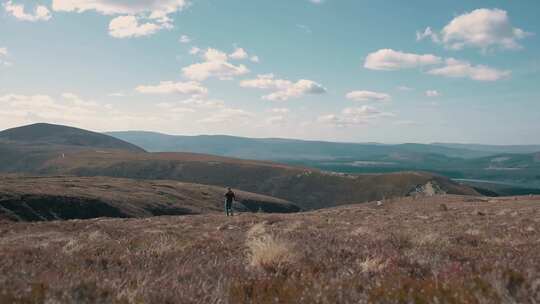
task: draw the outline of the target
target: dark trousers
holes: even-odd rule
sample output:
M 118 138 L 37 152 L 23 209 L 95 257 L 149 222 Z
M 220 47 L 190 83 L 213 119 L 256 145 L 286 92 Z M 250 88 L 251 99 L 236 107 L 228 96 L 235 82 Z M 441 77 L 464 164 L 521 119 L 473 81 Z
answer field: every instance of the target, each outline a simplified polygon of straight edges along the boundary
M 232 201 L 230 201 L 226 200 L 225 203 L 225 212 L 227 216 L 233 216 L 232 203 Z

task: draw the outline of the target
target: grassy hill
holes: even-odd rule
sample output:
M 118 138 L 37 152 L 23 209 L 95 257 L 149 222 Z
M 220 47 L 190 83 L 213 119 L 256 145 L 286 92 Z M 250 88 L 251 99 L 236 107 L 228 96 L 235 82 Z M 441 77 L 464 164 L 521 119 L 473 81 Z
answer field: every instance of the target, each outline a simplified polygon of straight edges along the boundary
M 240 159 L 189 153 L 148 153 L 115 147 L 97 149 L 93 146 L 33 144 L 27 147 L 25 137 L 20 137 L 17 141 L 13 141 L 0 147 L 8 152 L 1 155 L 0 172 L 50 175 L 103 176 L 152 180 L 173 180 L 190 183 L 204 184 L 225 187 L 229 186 L 246 191 L 262 194 L 290 201 L 304 209 L 324 208 L 354 202 L 363 202 L 407 195 L 419 186 L 434 182 L 446 193 L 473 195 L 478 193 L 470 187 L 457 184 L 443 177 L 427 173 L 405 172 L 392 174 L 348 175 L 331 173 L 299 166 L 286 165 L 270 162 Z
M 154 153 L 136 154 L 121 152 L 99 153 L 91 152 L 68 154 L 63 158 L 57 158 L 48 162 L 40 169 L 39 173 L 50 174 L 65 174 L 81 176 L 105 176 L 144 179 L 163 179 L 235 188 L 284 199 L 294 203 L 304 209 L 318 209 L 355 202 L 363 202 L 385 198 L 406 196 L 417 187 L 432 182 L 437 183 L 445 193 L 455 194 L 474 195 L 479 193 L 469 187 L 455 183 L 441 176 L 419 172 L 406 172 L 387 174 L 374 174 L 352 175 L 336 174 L 308 168 L 290 166 L 268 162 L 244 160 L 206 155 L 183 153 Z
M 386 201 L 382 207 L 372 203 L 287 215 L 243 214 L 230 218 L 217 214 L 177 217 L 159 217 L 147 219 L 102 219 L 32 223 L 0 223 L 0 303 L 305 303 L 445 303 L 466 304 L 539 303 L 540 299 L 538 284 L 540 277 L 540 243 L 537 238 L 540 227 L 540 197 L 507 198 L 490 201 L 480 198 L 445 196 L 413 200 L 412 198 Z
M 30 125 L 9 129 L 0 132 L 0 143 L 7 144 L 33 146 L 31 145 L 48 146 L 63 146 L 86 147 L 125 150 L 135 152 L 144 152 L 143 149 L 125 141 L 109 136 L 103 134 L 66 126 L 42 123 L 38 123 Z
M 19 221 L 63 220 L 72 219 L 85 219 L 103 217 L 136 218 L 164 215 L 178 215 L 216 213 L 223 211 L 223 195 L 227 189 L 219 187 L 162 180 L 158 181 L 135 180 L 99 177 L 99 178 L 6 176 L 5 176 L 0 176 L 0 218 Z M 239 202 L 235 207 L 238 211 L 267 212 L 296 212 L 300 209 L 291 203 L 283 200 L 247 192 L 237 191 L 237 198 Z

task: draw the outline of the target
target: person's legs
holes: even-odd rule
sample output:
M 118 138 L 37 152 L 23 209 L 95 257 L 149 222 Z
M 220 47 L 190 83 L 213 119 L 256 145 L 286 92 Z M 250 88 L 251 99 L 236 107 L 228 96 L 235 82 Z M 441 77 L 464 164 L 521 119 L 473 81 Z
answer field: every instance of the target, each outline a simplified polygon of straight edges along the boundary
M 229 212 L 228 203 L 226 200 L 224 204 L 224 208 L 225 210 L 226 216 L 229 216 Z
M 225 205 L 226 211 L 227 216 L 231 216 L 233 215 L 232 212 L 232 202 L 227 201 Z

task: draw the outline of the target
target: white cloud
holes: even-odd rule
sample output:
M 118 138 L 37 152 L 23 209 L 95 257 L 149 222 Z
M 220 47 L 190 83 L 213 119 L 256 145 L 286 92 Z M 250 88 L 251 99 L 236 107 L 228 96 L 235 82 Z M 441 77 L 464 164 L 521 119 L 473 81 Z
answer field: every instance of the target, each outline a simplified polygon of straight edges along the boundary
M 489 9 L 483 8 L 474 10 L 456 17 L 448 24 L 438 34 L 433 32 L 429 27 L 421 34 L 417 35 L 418 41 L 430 36 L 434 42 L 444 44 L 448 49 L 460 50 L 467 47 L 478 48 L 484 51 L 492 49 L 519 49 L 521 46 L 518 41 L 531 34 L 519 28 L 513 27 L 506 11 L 499 9 Z
M 236 48 L 236 50 L 228 56 L 232 59 L 239 60 L 248 58 L 248 53 L 242 48 Z
M 441 58 L 430 54 L 421 55 L 410 53 L 406 53 L 389 49 L 381 49 L 368 55 L 365 60 L 364 67 L 368 69 L 377 70 L 384 70 L 388 71 L 395 70 L 433 65 L 441 63 Z
M 186 0 L 109 0 L 52 0 L 52 7 L 54 11 L 73 12 L 81 13 L 87 11 L 92 10 L 105 15 L 128 15 L 149 14 L 151 19 L 158 19 L 183 9 L 189 4 Z
M 342 127 L 367 124 L 376 119 L 384 117 L 391 117 L 396 115 L 387 112 L 383 112 L 372 106 L 364 105 L 364 106 L 353 108 L 346 108 L 339 114 L 329 114 L 318 117 L 318 122 L 329 124 L 340 127 Z
M 229 57 L 226 53 L 216 49 L 209 48 L 203 55 L 204 62 L 193 64 L 182 69 L 184 77 L 193 80 L 202 81 L 212 77 L 216 77 L 223 80 L 231 79 L 235 77 L 249 73 L 249 69 L 243 64 L 235 65 L 228 61 Z
M 436 90 L 427 90 L 425 93 L 426 96 L 429 97 L 439 97 L 440 95 L 440 93 Z
M 3 123 L 17 124 L 42 121 L 57 123 L 78 124 L 92 120 L 94 121 L 104 119 L 109 112 L 106 107 L 95 102 L 84 100 L 72 93 L 64 93 L 61 100 L 57 100 L 50 96 L 41 94 L 31 95 L 9 94 L 0 96 L 0 108 L 11 113 L 17 117 L 6 116 L 6 113 L 1 113 L 0 116 L 5 116 L 0 119 Z
M 410 91 L 414 90 L 414 89 L 408 86 L 402 85 L 400 86 L 398 86 L 397 89 L 401 91 Z
M 325 1 L 323 0 L 310 0 L 308 1 L 314 4 L 321 4 Z
M 112 37 L 119 38 L 124 38 L 139 37 L 151 35 L 164 28 L 169 28 L 169 25 L 166 23 L 161 24 L 149 22 L 145 23 L 139 24 L 138 19 L 134 16 L 128 15 L 130 16 L 120 16 L 115 18 L 110 22 L 109 27 L 109 33 Z
M 205 95 L 208 93 L 208 89 L 198 82 L 193 81 L 185 82 L 181 82 L 163 81 L 156 85 L 143 85 L 136 87 L 136 91 L 140 93 L 147 94 L 173 94 L 196 95 Z
M 433 69 L 428 71 L 428 74 L 448 77 L 457 78 L 469 78 L 473 80 L 480 81 L 495 81 L 509 77 L 511 75 L 511 71 L 500 70 L 496 69 L 483 65 L 473 65 L 470 63 L 465 61 L 457 60 L 453 58 L 446 59 L 446 65 L 443 67 Z
M 466 61 L 459 60 L 452 58 L 445 59 L 432 55 L 422 55 L 400 52 L 389 49 L 382 49 L 373 53 L 369 54 L 366 58 L 364 66 L 369 69 L 391 71 L 402 69 L 429 66 L 429 70 L 425 73 L 435 75 L 458 78 L 469 78 L 478 81 L 496 81 L 510 76 L 512 72 L 508 71 L 500 70 L 483 65 L 474 65 Z
M 366 102 L 376 101 L 381 102 L 391 101 L 392 98 L 389 94 L 369 91 L 362 90 L 364 91 L 353 91 L 346 94 L 346 98 L 353 101 Z
M 190 37 L 186 35 L 182 35 L 179 40 L 180 43 L 186 44 L 191 42 L 191 38 Z
M 51 15 L 49 9 L 45 6 L 41 5 L 37 5 L 33 13 L 29 13 L 25 12 L 25 6 L 22 4 L 14 4 L 13 1 L 6 1 L 3 5 L 7 13 L 8 13 L 19 20 L 33 22 L 42 21 L 46 21 L 51 19 Z
M 286 114 L 290 113 L 290 110 L 287 108 L 274 108 L 269 110 L 271 111 L 269 112 L 280 114 Z
M 207 99 L 195 97 L 189 99 L 187 99 L 180 102 L 182 105 L 205 109 L 221 109 L 225 108 L 225 104 L 224 101 L 220 100 Z
M 258 63 L 260 62 L 260 58 L 259 57 L 255 55 L 256 56 L 252 56 L 250 59 L 250 61 L 255 62 L 253 63 Z
M 247 120 L 253 117 L 253 113 L 241 109 L 233 108 L 224 108 L 211 114 L 207 117 L 199 120 L 198 122 L 203 123 L 230 123 L 235 122 L 241 124 L 247 122 Z
M 189 3 L 185 0 L 132 0 L 128 1 L 124 0 L 53 0 L 52 7 L 54 11 L 81 13 L 87 11 L 95 11 L 101 14 L 108 15 L 124 15 L 114 18 L 109 25 L 109 31 L 110 35 L 116 38 L 141 37 L 153 34 L 163 29 L 171 29 L 173 26 L 173 20 L 168 16 L 185 8 Z M 139 20 L 147 20 L 142 22 Z
M 296 82 L 280 79 L 275 79 L 274 74 L 268 74 L 264 75 L 258 75 L 256 79 L 246 80 L 240 82 L 240 87 L 275 90 L 273 93 L 263 96 L 263 99 L 274 101 L 285 101 L 291 98 L 297 98 L 308 94 L 315 95 L 326 93 L 326 89 L 321 85 L 311 80 L 307 80 L 303 79 Z

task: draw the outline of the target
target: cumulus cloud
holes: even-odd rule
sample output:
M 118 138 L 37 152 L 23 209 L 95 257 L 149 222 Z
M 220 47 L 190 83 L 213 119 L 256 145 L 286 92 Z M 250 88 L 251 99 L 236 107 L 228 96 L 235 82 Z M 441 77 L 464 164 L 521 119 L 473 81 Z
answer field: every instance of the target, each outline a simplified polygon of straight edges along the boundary
M 138 20 L 135 16 L 120 16 L 115 18 L 110 22 L 109 27 L 109 33 L 112 37 L 119 38 L 126 38 L 146 36 L 151 35 L 164 28 L 170 28 L 169 24 L 165 23 L 161 24 L 157 23 L 148 22 L 140 24 Z
M 14 17 L 19 20 L 33 22 L 42 21 L 46 21 L 51 19 L 51 15 L 49 10 L 46 6 L 40 5 L 36 6 L 33 13 L 26 13 L 24 4 L 16 4 L 12 1 L 8 1 L 3 4 L 5 11 Z
M 441 43 L 450 49 L 459 50 L 463 49 L 467 47 L 476 48 L 486 51 L 492 49 L 518 49 L 522 46 L 517 42 L 531 34 L 519 28 L 513 26 L 506 11 L 499 9 L 490 9 L 482 8 L 457 16 L 452 20 L 438 33 L 433 32 L 429 26 L 423 33 L 417 33 L 417 39 L 421 40 L 429 36 L 433 42 Z
M 426 96 L 429 97 L 439 97 L 440 95 L 440 93 L 436 90 L 427 90 L 425 93 Z
M 362 125 L 367 124 L 376 119 L 384 117 L 391 117 L 395 115 L 393 113 L 383 112 L 372 106 L 365 105 L 361 107 L 350 108 L 346 108 L 339 114 L 329 114 L 318 117 L 318 122 L 329 124 L 340 127 L 344 127 L 358 125 Z
M 420 55 L 411 53 L 405 53 L 400 51 L 396 51 L 392 49 L 381 49 L 368 55 L 365 60 L 364 65 L 365 68 L 373 70 L 384 70 L 388 71 L 411 68 L 415 68 L 438 64 L 443 60 L 439 57 L 429 54 Z
M 163 29 L 169 29 L 173 27 L 172 19 L 168 16 L 185 8 L 189 3 L 185 0 L 133 0 L 129 1 L 121 0 L 53 0 L 52 7 L 53 11 L 66 12 L 73 12 L 80 13 L 88 11 L 95 11 L 104 15 L 122 15 L 111 20 L 109 27 L 109 32 L 112 37 L 119 38 L 139 37 L 151 35 Z
M 198 82 L 193 81 L 185 82 L 181 82 L 163 81 L 156 85 L 142 85 L 138 86 L 135 90 L 140 93 L 147 94 L 172 94 L 195 95 L 205 95 L 208 93 L 208 89 Z
M 232 59 L 239 60 L 248 58 L 248 53 L 242 48 L 236 48 L 236 50 L 228 56 Z
M 10 94 L 0 96 L 0 103 L 1 107 L 4 111 L 1 115 L 3 119 L 13 119 L 14 122 L 19 124 L 34 121 L 46 121 L 56 123 L 63 123 L 78 124 L 85 121 L 98 119 L 106 115 L 109 111 L 105 106 L 92 101 L 87 101 L 72 93 L 63 93 L 61 99 L 56 99 L 48 95 L 40 94 L 32 95 Z M 4 112 L 9 111 L 15 117 L 10 117 Z
M 240 123 L 244 123 L 255 115 L 253 113 L 246 111 L 242 109 L 232 108 L 223 108 L 211 114 L 207 117 L 199 120 L 200 123 L 234 123 L 232 122 Z
M 249 69 L 243 64 L 235 65 L 228 61 L 230 56 L 220 50 L 209 48 L 204 53 L 202 56 L 204 62 L 192 64 L 182 69 L 183 75 L 187 78 L 192 80 L 201 81 L 214 77 L 224 80 L 227 79 L 231 79 L 235 77 L 249 73 Z M 197 53 L 201 51 L 198 49 Z
M 363 91 L 353 91 L 346 94 L 346 98 L 353 101 L 366 102 L 376 101 L 380 102 L 391 101 L 392 98 L 389 94 L 369 91 L 361 90 Z
M 468 78 L 478 81 L 496 81 L 511 76 L 511 71 L 500 70 L 483 65 L 474 65 L 466 61 L 450 58 L 444 59 L 430 54 L 422 55 L 400 52 L 389 49 L 382 49 L 373 53 L 369 54 L 366 58 L 364 66 L 369 69 L 375 70 L 392 71 L 402 69 L 424 67 L 428 67 L 427 74 L 449 77 L 460 78 Z
M 473 65 L 467 61 L 463 61 L 452 58 L 448 58 L 444 67 L 437 68 L 427 71 L 428 74 L 448 77 L 455 78 L 469 78 L 473 80 L 480 81 L 495 81 L 509 77 L 511 75 L 511 71 L 504 70 L 500 70 L 483 65 Z
M 54 11 L 73 12 L 81 13 L 83 12 L 92 10 L 105 15 L 113 15 L 117 14 L 124 15 L 149 14 L 150 18 L 157 19 L 181 10 L 187 6 L 188 2 L 185 0 L 132 0 L 128 1 L 124 0 L 52 0 L 52 7 Z
M 285 101 L 294 98 L 298 98 L 308 94 L 313 95 L 325 94 L 327 90 L 322 85 L 310 80 L 302 79 L 296 82 L 280 79 L 276 79 L 273 74 L 267 74 L 265 75 L 258 75 L 256 79 L 244 80 L 240 82 L 240 86 L 246 88 L 254 88 L 259 89 L 274 90 L 273 93 L 263 96 L 262 99 L 273 101 Z

